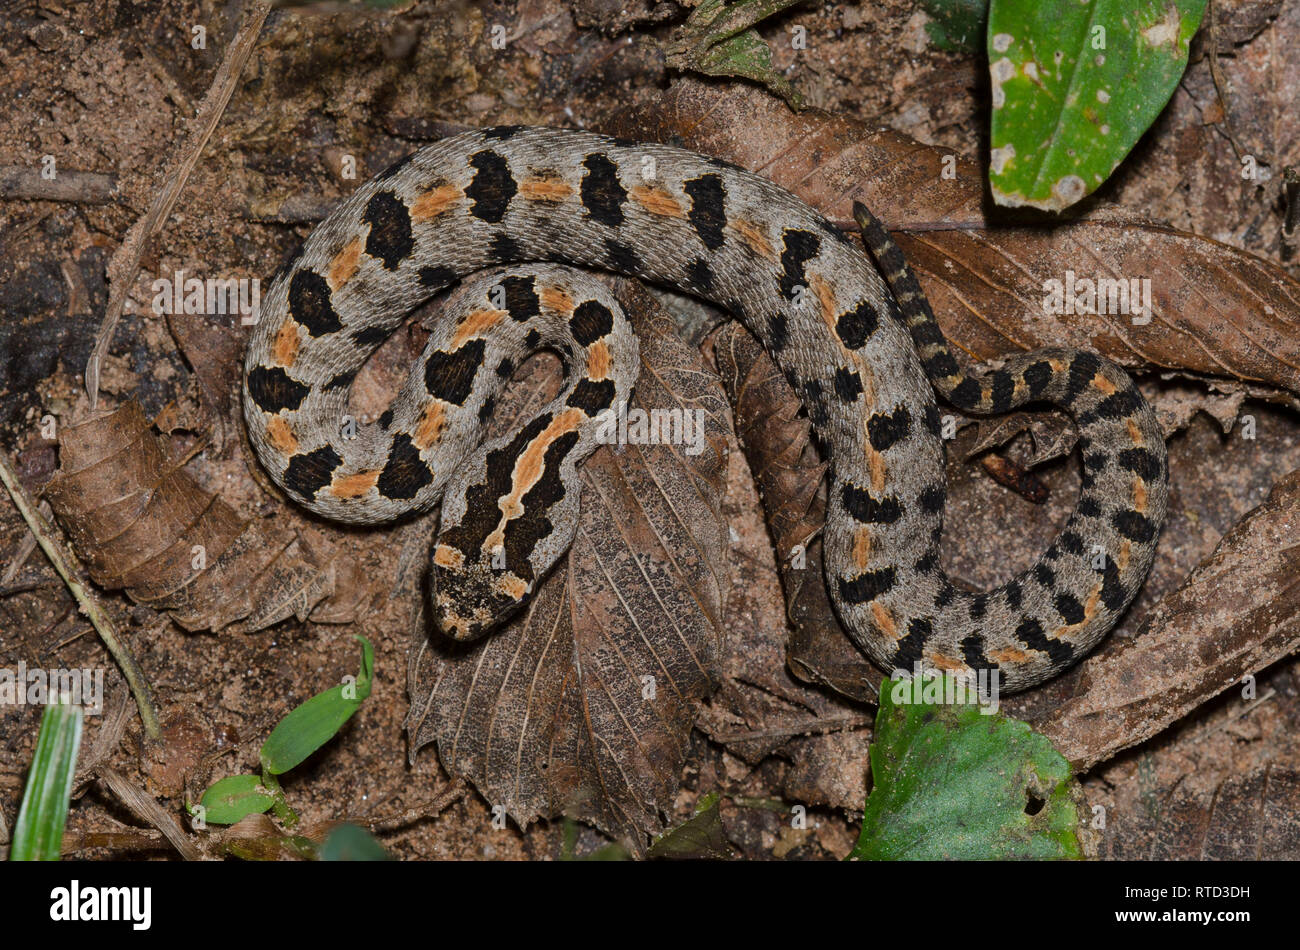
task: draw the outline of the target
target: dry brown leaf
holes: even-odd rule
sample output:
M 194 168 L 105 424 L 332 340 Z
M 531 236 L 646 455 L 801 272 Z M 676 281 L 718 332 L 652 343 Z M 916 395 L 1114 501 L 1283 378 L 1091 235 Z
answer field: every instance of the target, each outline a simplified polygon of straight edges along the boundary
M 728 529 L 719 504 L 726 468 L 725 443 L 731 417 L 720 387 L 697 353 L 685 345 L 645 293 L 625 286 L 622 292 L 640 339 L 642 368 L 632 406 L 702 410 L 706 436 L 702 453 L 689 456 L 679 444 L 600 449 L 582 466 L 581 522 L 569 556 L 544 583 L 526 614 L 501 631 L 468 648 L 430 637 L 420 617 L 408 680 L 413 700 L 408 726 L 413 751 L 434 740 L 447 771 L 470 780 L 493 806 L 501 806 L 520 825 L 562 813 L 589 821 L 642 851 L 647 835 L 661 831 L 676 794 L 698 699 L 712 691 L 720 645 L 722 600 L 728 585 Z
M 721 87 L 687 79 L 674 85 L 653 105 L 629 110 L 609 124 L 608 132 L 678 144 L 730 160 L 779 183 L 844 227 L 852 225 L 851 202 L 861 200 L 891 229 L 919 277 L 952 344 L 978 361 L 1050 344 L 1091 348 L 1129 368 L 1161 367 L 1250 380 L 1300 395 L 1300 283 L 1272 263 L 1210 239 L 1146 223 L 1109 208 L 1084 219 L 1052 226 L 1016 224 L 1017 218 L 987 219 L 982 199 L 983 175 L 974 163 L 890 131 L 874 130 L 854 119 L 810 110 L 794 116 L 777 100 L 745 85 Z M 1150 278 L 1151 322 L 1136 326 L 1124 315 L 1046 316 L 1042 310 L 1045 280 L 1064 280 L 1069 270 L 1082 277 Z M 946 156 L 955 177 L 943 177 Z
M 1192 571 L 1180 589 L 1163 599 L 1152 611 L 1138 637 L 1083 662 L 1078 678 L 1072 678 L 1073 690 L 1037 728 L 1051 739 L 1077 770 L 1081 771 L 1157 734 L 1212 697 L 1300 648 L 1300 469 L 1279 480 L 1265 502 L 1247 515 L 1221 540 L 1213 555 Z
M 204 492 L 166 451 L 137 403 L 132 400 L 115 411 L 99 414 L 60 429 L 60 467 L 44 491 L 58 519 L 95 582 L 104 589 L 125 589 L 132 600 L 169 613 L 183 628 L 252 632 L 295 614 L 303 616 L 332 589 L 333 575 L 328 564 L 317 561 L 288 529 L 266 521 L 246 522 L 216 495 Z
M 977 420 L 978 432 L 975 444 L 966 454 L 966 459 L 1006 445 L 1022 432 L 1028 432 L 1034 449 L 1025 460 L 1026 465 L 1033 467 L 1070 454 L 1078 439 L 1078 432 L 1065 414 L 1058 412 L 1015 412 L 1009 415 Z
M 1224 779 L 1209 794 L 1180 784 L 1152 793 L 1141 814 L 1124 817 L 1124 834 L 1109 836 L 1112 847 L 1106 858 L 1120 860 L 1297 860 L 1300 856 L 1300 772 L 1293 763 L 1281 762 Z

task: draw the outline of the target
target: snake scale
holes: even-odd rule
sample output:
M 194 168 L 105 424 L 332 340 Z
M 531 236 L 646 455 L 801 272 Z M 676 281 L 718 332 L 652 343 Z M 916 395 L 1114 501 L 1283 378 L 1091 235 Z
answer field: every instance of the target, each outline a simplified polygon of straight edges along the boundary
M 442 504 L 432 563 L 433 616 L 441 631 L 465 641 L 493 631 L 523 605 L 575 535 L 579 489 L 576 467 L 596 446 L 597 417 L 630 397 L 639 367 L 635 335 L 611 292 L 572 264 L 638 277 L 696 295 L 727 309 L 756 335 L 795 389 L 831 464 L 823 558 L 830 595 L 851 636 L 882 667 L 972 673 L 997 669 L 1002 690 L 1030 688 L 1077 661 L 1113 626 L 1146 577 L 1167 506 L 1168 470 L 1164 442 L 1153 412 L 1125 372 L 1090 351 L 1055 347 L 1012 356 L 1000 368 L 962 371 L 896 245 L 864 208 L 856 211 L 877 268 L 859 243 L 779 186 L 734 165 L 677 148 L 629 142 L 583 132 L 509 126 L 463 133 L 421 149 L 358 188 L 312 232 L 268 290 L 245 356 L 244 410 L 251 441 L 263 466 L 293 499 L 328 519 L 370 525 Z M 1076 507 L 1056 539 L 1028 570 L 993 590 L 977 594 L 952 585 L 938 563 L 945 503 L 944 456 L 934 390 L 967 414 L 1000 413 L 1029 402 L 1048 401 L 1071 412 L 1081 433 L 1082 487 Z M 345 426 L 349 386 L 366 359 L 417 304 L 464 278 L 456 307 L 442 314 L 409 378 L 378 422 Z M 527 355 L 543 347 L 559 353 L 566 369 L 564 391 L 513 434 L 478 445 L 496 394 Z

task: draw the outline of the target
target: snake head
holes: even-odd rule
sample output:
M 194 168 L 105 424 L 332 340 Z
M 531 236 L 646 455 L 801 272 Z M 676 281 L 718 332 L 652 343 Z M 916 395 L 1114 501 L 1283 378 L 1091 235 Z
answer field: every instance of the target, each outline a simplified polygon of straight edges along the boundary
M 475 640 L 504 625 L 527 600 L 533 589 L 533 583 L 500 566 L 500 558 L 486 558 L 470 562 L 458 548 L 440 542 L 435 550 L 432 573 L 432 609 L 436 626 L 447 636 L 460 641 Z

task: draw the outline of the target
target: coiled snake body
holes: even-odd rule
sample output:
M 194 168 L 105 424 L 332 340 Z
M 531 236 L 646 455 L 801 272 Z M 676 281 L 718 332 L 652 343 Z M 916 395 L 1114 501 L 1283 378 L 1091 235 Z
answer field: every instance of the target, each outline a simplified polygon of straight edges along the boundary
M 1167 461 L 1161 432 L 1147 403 L 1124 371 L 1088 351 L 1054 348 L 1013 356 L 1000 369 L 968 374 L 959 367 L 898 249 L 864 209 L 858 217 L 889 287 L 857 242 L 777 185 L 726 163 L 679 149 L 551 129 L 504 127 L 462 134 L 423 149 L 363 185 L 318 226 L 268 290 L 245 357 L 244 406 L 249 435 L 262 464 L 293 499 L 328 518 L 371 525 L 443 502 L 433 562 L 433 613 L 440 629 L 462 640 L 484 635 L 516 611 L 571 542 L 577 519 L 577 464 L 595 449 L 599 415 L 629 398 L 639 366 L 634 334 L 607 288 L 564 263 L 618 272 L 688 291 L 725 307 L 756 335 L 794 386 L 830 459 L 830 501 L 824 533 L 826 581 L 850 635 L 882 666 L 970 673 L 997 668 L 1006 691 L 1034 685 L 1075 662 L 1107 632 L 1135 594 L 1149 568 L 1166 508 Z M 1044 399 L 1071 411 L 1081 431 L 1083 478 L 1079 504 L 1052 545 L 1023 574 L 986 593 L 955 588 L 938 566 L 945 494 L 940 420 L 931 386 L 969 413 L 995 413 Z M 412 308 L 442 288 L 485 268 L 548 261 L 477 275 L 435 329 L 420 361 L 379 422 L 342 429 L 349 387 L 364 361 Z M 526 355 L 540 347 L 559 351 L 568 370 L 564 392 L 516 433 L 475 447 L 495 394 Z

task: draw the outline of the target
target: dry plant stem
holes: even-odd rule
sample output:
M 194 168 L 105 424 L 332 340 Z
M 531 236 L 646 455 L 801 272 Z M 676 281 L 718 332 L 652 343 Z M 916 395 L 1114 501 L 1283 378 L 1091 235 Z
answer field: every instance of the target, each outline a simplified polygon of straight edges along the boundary
M 54 535 L 53 529 L 37 511 L 13 471 L 6 457 L 0 454 L 0 478 L 37 541 L 116 661 L 131 687 L 146 733 L 154 740 L 161 739 L 160 724 L 150 688 L 134 657 L 118 638 L 115 623 L 79 578 L 79 563 Z
M 56 178 L 48 179 L 42 177 L 39 169 L 26 166 L 0 166 L 0 199 L 6 200 L 59 201 L 83 204 L 106 204 L 116 199 L 118 188 L 117 175 L 71 170 L 60 170 Z
M 436 817 L 449 807 L 463 798 L 469 790 L 462 779 L 454 779 L 447 791 L 430 800 L 408 809 L 397 815 L 365 819 L 357 819 L 371 834 L 391 833 L 422 820 Z
M 196 861 L 201 859 L 202 855 L 176 820 L 151 797 L 131 784 L 119 773 L 110 768 L 103 768 L 99 776 L 115 797 L 138 818 L 156 828 L 186 861 Z
M 1286 166 L 1283 173 L 1285 204 L 1285 214 L 1282 232 L 1283 242 L 1288 245 L 1293 244 L 1297 229 L 1300 225 L 1300 170 L 1295 166 Z
M 748 740 L 792 736 L 806 736 L 871 727 L 873 719 L 869 717 L 839 717 L 823 719 L 809 719 L 774 728 L 726 734 L 715 737 L 715 741 L 725 744 L 729 744 Z
M 252 51 L 265 19 L 271 8 L 267 2 L 257 2 L 250 5 L 243 24 L 229 47 L 213 81 L 200 106 L 196 117 L 197 127 L 175 166 L 169 170 L 147 212 L 133 224 L 107 268 L 112 291 L 96 341 L 86 367 L 85 381 L 91 407 L 96 408 L 101 366 L 140 264 L 146 243 L 164 224 L 234 91 L 243 67 Z

